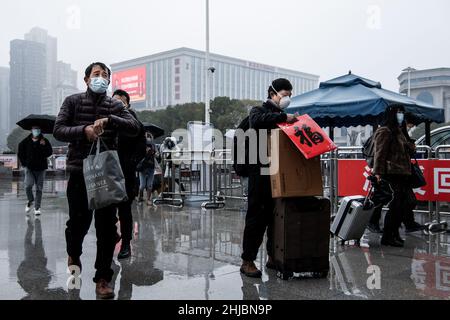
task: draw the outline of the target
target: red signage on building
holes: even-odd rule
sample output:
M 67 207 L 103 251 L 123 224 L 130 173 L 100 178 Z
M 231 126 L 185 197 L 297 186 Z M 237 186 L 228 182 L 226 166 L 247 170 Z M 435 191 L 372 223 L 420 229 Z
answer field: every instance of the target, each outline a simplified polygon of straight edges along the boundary
M 450 160 L 419 160 L 419 164 L 424 174 L 427 184 L 425 187 L 414 190 L 418 201 L 437 201 L 450 202 Z M 371 173 L 371 169 L 367 165 L 366 160 L 338 160 L 338 196 L 342 197 L 354 195 L 366 195 L 370 187 L 370 183 L 367 179 Z
M 146 66 L 130 69 L 122 71 L 114 72 L 112 76 L 112 86 L 113 90 L 121 89 L 127 92 L 130 96 L 131 102 L 145 101 L 146 97 Z

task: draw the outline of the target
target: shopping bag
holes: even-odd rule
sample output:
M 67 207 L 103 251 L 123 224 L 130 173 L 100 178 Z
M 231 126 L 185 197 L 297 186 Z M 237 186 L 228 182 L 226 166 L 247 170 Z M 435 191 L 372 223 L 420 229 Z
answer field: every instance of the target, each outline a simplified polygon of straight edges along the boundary
M 284 132 L 285 132 L 290 139 L 296 146 L 306 159 L 310 159 L 330 151 L 337 149 L 337 147 L 334 143 L 316 122 L 308 115 L 304 115 L 297 117 L 298 121 L 292 124 L 282 123 L 277 126 Z
M 412 188 L 414 189 L 423 187 L 427 185 L 427 183 L 424 175 L 416 158 L 414 163 L 413 161 L 411 165 L 411 170 L 410 183 Z
M 93 143 L 91 150 L 87 158 L 83 162 L 83 171 L 87 194 L 89 210 L 94 210 L 104 208 L 110 205 L 119 203 L 127 200 L 128 199 L 126 191 L 124 174 L 121 167 L 117 151 L 108 150 L 101 138 L 97 138 L 97 142 Z M 101 143 L 105 146 L 105 151 L 100 152 Z M 96 151 L 95 155 L 92 155 L 92 150 L 96 144 Z

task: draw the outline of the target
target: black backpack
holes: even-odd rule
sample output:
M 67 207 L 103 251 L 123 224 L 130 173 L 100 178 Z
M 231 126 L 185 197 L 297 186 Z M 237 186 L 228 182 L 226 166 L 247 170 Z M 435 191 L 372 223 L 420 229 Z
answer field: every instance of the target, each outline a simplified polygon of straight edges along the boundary
M 374 145 L 373 136 L 374 135 L 370 136 L 364 144 L 363 147 L 362 152 L 363 156 L 368 164 L 369 168 L 373 168 L 374 162 Z
M 248 177 L 250 169 L 249 160 L 249 138 L 245 136 L 244 146 L 245 150 L 244 159 L 242 159 L 242 155 L 238 155 L 238 150 L 241 150 L 238 145 L 238 140 L 235 134 L 233 138 L 233 148 L 232 152 L 233 158 L 233 168 L 238 176 L 243 177 Z M 243 119 L 237 128 L 242 130 L 245 132 L 250 129 L 249 116 Z

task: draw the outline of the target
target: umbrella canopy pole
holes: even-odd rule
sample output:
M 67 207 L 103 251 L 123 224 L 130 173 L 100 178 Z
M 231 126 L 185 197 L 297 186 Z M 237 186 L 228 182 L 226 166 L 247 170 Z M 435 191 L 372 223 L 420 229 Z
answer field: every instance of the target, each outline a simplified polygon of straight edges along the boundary
M 373 124 L 372 129 L 372 131 L 373 129 L 372 134 L 374 134 L 378 128 L 378 125 L 377 124 Z
M 425 124 L 425 143 L 427 146 L 431 146 L 431 124 L 428 120 Z
M 329 136 L 332 141 L 334 141 L 334 126 L 330 126 L 329 129 Z

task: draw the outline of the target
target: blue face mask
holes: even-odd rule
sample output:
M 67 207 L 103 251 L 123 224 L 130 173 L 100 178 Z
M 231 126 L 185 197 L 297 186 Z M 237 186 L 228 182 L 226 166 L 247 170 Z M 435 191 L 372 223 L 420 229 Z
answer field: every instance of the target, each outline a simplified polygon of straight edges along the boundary
M 404 113 L 397 113 L 397 120 L 399 125 L 402 125 L 404 121 Z
M 41 132 L 41 130 L 39 129 L 32 129 L 32 134 L 34 138 L 36 138 L 40 136 Z
M 108 80 L 103 78 L 104 77 L 94 77 L 96 78 L 91 78 L 91 80 L 89 86 L 92 91 L 96 93 L 105 93 L 107 90 L 109 86 L 109 82 Z

